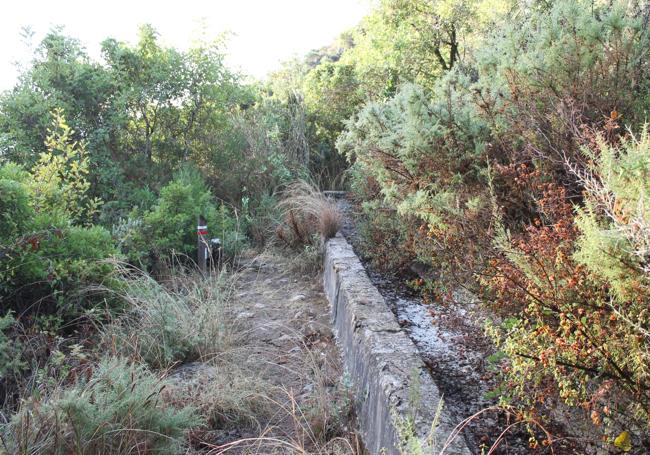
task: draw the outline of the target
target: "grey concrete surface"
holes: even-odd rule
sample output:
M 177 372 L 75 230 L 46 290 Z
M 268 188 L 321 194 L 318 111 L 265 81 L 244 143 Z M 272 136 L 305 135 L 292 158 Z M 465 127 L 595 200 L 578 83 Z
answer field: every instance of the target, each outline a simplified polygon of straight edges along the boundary
M 345 239 L 340 234 L 325 243 L 324 276 L 324 288 L 330 304 L 335 335 L 341 350 L 346 371 L 352 381 L 357 401 L 357 410 L 361 437 L 370 454 L 410 454 L 420 453 L 437 454 L 464 455 L 470 453 L 462 437 L 458 437 L 446 445 L 447 439 L 458 422 L 452 422 L 443 407 L 438 417 L 438 425 L 432 433 L 432 424 L 436 418 L 436 410 L 441 399 L 440 393 L 412 341 L 400 328 L 394 315 L 375 286 L 371 283 L 361 262 Z

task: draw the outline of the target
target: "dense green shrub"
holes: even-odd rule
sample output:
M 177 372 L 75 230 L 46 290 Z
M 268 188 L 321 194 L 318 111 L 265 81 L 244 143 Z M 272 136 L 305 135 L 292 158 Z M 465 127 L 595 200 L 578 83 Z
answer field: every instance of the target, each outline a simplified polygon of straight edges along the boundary
M 166 403 L 160 394 L 167 384 L 145 368 L 128 363 L 122 359 L 105 359 L 79 376 L 70 387 L 61 386 L 44 397 L 34 396 L 22 403 L 19 411 L 10 422 L 2 427 L 3 439 L 10 453 L 23 455 L 49 453 L 55 454 L 104 455 L 141 453 L 176 454 L 184 447 L 184 432 L 202 423 L 192 407 L 183 407 L 176 409 Z
M 471 261 L 467 261 L 477 244 L 490 243 L 481 237 L 488 233 L 481 224 L 489 221 L 489 202 L 487 179 L 487 144 L 489 131 L 472 100 L 470 78 L 456 70 L 439 81 L 431 95 L 416 85 L 404 85 L 392 99 L 382 103 L 370 103 L 349 123 L 347 130 L 338 140 L 339 150 L 355 161 L 352 186 L 355 191 L 368 192 L 363 181 L 369 178 L 374 182 L 376 192 L 372 197 L 374 206 L 395 211 L 403 227 L 396 229 L 393 223 L 365 219 L 366 226 L 375 225 L 374 239 L 402 237 L 404 242 L 399 251 L 407 251 L 425 263 L 431 263 L 450 272 L 445 275 L 471 274 Z M 382 235 L 377 229 L 382 225 L 392 230 Z M 383 251 L 369 251 L 370 255 L 381 256 Z M 414 243 L 416 239 L 426 237 L 429 241 Z M 377 217 L 383 218 L 386 212 L 376 211 Z M 383 248 L 384 242 L 378 242 L 378 248 Z M 361 200 L 369 198 L 360 193 Z M 407 259 L 401 265 L 409 264 Z
M 81 222 L 87 222 L 95 204 L 86 197 L 88 186 L 84 176 L 87 170 L 84 164 L 83 154 L 78 156 L 82 164 L 76 161 L 78 150 L 66 140 L 50 139 L 66 149 L 65 155 L 61 155 L 53 148 L 31 174 L 12 164 L 0 167 L 0 221 L 2 228 L 0 235 L 0 295 L 3 300 L 3 308 L 15 310 L 19 314 L 56 314 L 64 320 L 76 318 L 82 310 L 94 306 L 97 300 L 83 293 L 84 289 L 105 280 L 113 268 L 104 260 L 116 254 L 110 234 L 104 228 L 97 226 L 86 227 L 72 223 L 74 218 Z M 56 117 L 57 127 L 69 132 L 60 113 Z
M 230 115 L 240 103 L 250 102 L 251 97 L 236 75 L 224 65 L 222 41 L 194 43 L 191 49 L 183 51 L 164 46 L 153 28 L 146 25 L 140 28 L 137 43 L 131 44 L 108 38 L 101 44 L 102 62 L 92 59 L 78 40 L 64 35 L 60 28 L 53 28 L 35 47 L 32 61 L 22 69 L 18 84 L 0 97 L 0 146 L 4 158 L 32 167 L 46 149 L 44 143 L 50 123 L 50 111 L 59 108 L 65 109 L 73 132 L 71 139 L 86 143 L 91 171 L 87 177 L 91 185 L 89 197 L 99 197 L 111 205 L 107 211 L 112 220 L 124 217 L 132 207 L 115 207 L 128 198 L 132 189 L 148 186 L 157 190 L 183 162 L 206 163 L 216 156 L 230 154 L 228 124 Z
M 104 226 L 115 226 L 121 224 L 125 218 L 137 218 L 141 217 L 143 213 L 152 209 L 155 205 L 158 199 L 158 194 L 148 187 L 142 188 L 131 182 L 120 185 L 120 194 L 119 199 L 113 200 L 102 204 L 98 223 Z
M 335 189 L 342 184 L 343 173 L 346 168 L 345 157 L 336 152 L 336 139 L 344 128 L 346 120 L 352 116 L 363 103 L 363 93 L 360 80 L 356 77 L 354 65 L 340 62 L 333 63 L 325 57 L 322 62 L 307 73 L 304 83 L 305 101 L 309 124 L 308 136 L 311 156 L 310 170 L 322 187 L 329 189 Z
M 39 215 L 32 220 L 32 228 L 29 233 L 12 241 L 6 246 L 0 261 L 0 273 L 4 279 L 1 289 L 5 306 L 20 312 L 52 314 L 56 313 L 64 319 L 77 317 L 82 310 L 94 306 L 97 302 L 97 297 L 85 292 L 87 287 L 105 282 L 114 268 L 105 260 L 118 253 L 115 249 L 109 232 L 100 226 L 86 227 L 71 226 L 60 219 L 53 218 L 47 215 Z
M 0 240 L 6 240 L 11 239 L 23 234 L 28 229 L 28 223 L 34 216 L 33 208 L 29 205 L 29 196 L 24 184 L 14 180 L 0 179 L 0 213 L 2 217 L 0 220 Z
M 207 187 L 202 178 L 197 172 L 188 170 L 181 173 L 161 190 L 158 203 L 150 212 L 146 213 L 143 220 L 154 251 L 159 256 L 166 256 L 173 252 L 192 256 L 196 250 L 196 224 L 200 215 L 205 218 L 211 236 L 220 237 L 225 251 L 234 256 L 242 247 L 244 240 L 240 225 L 230 209 L 223 204 L 217 205 L 211 192 Z
M 85 288 L 92 285 L 109 284 L 105 282 L 113 270 L 113 265 L 106 260 L 117 254 L 110 233 L 104 228 L 100 226 L 84 227 L 71 226 L 62 230 L 60 236 L 56 235 L 49 241 L 42 243 L 40 256 L 47 268 L 47 279 L 57 298 L 60 311 L 65 312 L 68 308 L 75 314 L 83 304 Z M 80 291 L 82 295 L 74 295 Z
M 112 227 L 111 234 L 117 249 L 127 262 L 138 267 L 147 267 L 149 263 L 151 252 L 143 231 L 145 225 L 143 219 L 136 215 L 135 217 L 131 217 L 119 219 Z
M 386 201 L 396 207 L 400 214 L 415 214 L 435 227 L 443 227 L 448 217 L 462 216 L 463 212 L 468 209 L 466 197 L 462 194 L 468 186 L 480 182 L 484 166 L 485 143 L 488 132 L 472 103 L 468 88 L 471 81 L 460 73 L 452 73 L 440 81 L 430 100 L 424 90 L 415 85 L 406 85 L 391 99 L 383 104 L 372 103 L 365 107 L 354 121 L 350 122 L 348 129 L 338 142 L 339 150 L 365 167 L 366 172 L 376 179 Z
M 576 170 L 577 176 L 585 189 L 586 200 L 583 208 L 578 209 L 576 223 L 581 233 L 578 239 L 578 250 L 574 258 L 606 282 L 617 300 L 635 303 L 636 293 L 645 289 L 650 275 L 649 260 L 650 247 L 650 134 L 647 123 L 638 137 L 625 138 L 619 147 L 614 147 L 600 140 L 594 150 L 586 148 L 582 150 L 590 164 L 586 171 Z M 627 315 L 628 319 L 636 320 L 638 316 Z

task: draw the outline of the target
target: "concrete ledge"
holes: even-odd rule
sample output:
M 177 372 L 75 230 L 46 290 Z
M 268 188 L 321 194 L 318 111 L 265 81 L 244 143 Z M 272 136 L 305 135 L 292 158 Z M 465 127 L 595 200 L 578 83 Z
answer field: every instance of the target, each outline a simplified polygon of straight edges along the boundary
M 345 239 L 339 234 L 325 243 L 324 288 L 330 304 L 334 328 L 346 369 L 352 380 L 357 398 L 357 408 L 361 437 L 370 454 L 401 454 L 410 452 L 404 445 L 405 422 L 411 420 L 415 423 L 414 432 L 422 447 L 428 448 L 425 453 L 437 453 L 457 422 L 452 422 L 443 408 L 438 427 L 434 434 L 436 441 L 432 447 L 428 439 L 440 397 L 438 390 L 412 341 L 400 328 L 394 315 L 375 286 L 371 283 L 362 264 Z M 443 453 L 453 455 L 470 454 L 463 439 L 459 437 Z

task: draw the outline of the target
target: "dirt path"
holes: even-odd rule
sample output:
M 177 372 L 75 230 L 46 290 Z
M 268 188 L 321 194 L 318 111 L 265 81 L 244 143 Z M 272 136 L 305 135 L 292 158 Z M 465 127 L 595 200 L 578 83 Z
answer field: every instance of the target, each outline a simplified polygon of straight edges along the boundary
M 270 396 L 273 412 L 269 417 L 261 421 L 258 433 L 240 434 L 238 452 L 253 453 L 297 453 L 305 449 L 312 453 L 324 453 L 336 443 L 349 448 L 347 442 L 340 438 L 350 438 L 350 397 L 342 379 L 341 363 L 330 326 L 328 303 L 323 292 L 321 275 L 294 273 L 290 261 L 277 255 L 264 254 L 243 261 L 234 295 L 233 316 L 246 329 L 249 355 L 247 362 L 258 366 L 261 378 L 272 385 Z

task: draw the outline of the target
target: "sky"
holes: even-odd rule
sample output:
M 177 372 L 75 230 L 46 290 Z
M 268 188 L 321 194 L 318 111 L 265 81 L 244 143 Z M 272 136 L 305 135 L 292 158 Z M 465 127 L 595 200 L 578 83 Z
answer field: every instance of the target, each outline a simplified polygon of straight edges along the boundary
M 99 58 L 100 43 L 107 37 L 130 42 L 135 42 L 139 25 L 150 23 L 158 30 L 163 44 L 186 50 L 201 29 L 207 39 L 215 38 L 226 32 L 230 33 L 227 46 L 228 62 L 233 68 L 259 78 L 278 67 L 280 63 L 292 57 L 329 44 L 343 31 L 353 27 L 371 8 L 372 0 L 160 0 L 156 1 L 148 0 L 12 0 L 3 5 L 0 20 L 0 91 L 11 88 L 16 81 L 18 72 L 15 63 L 27 64 L 33 53 L 20 35 L 23 27 L 29 26 L 34 33 L 32 41 L 36 45 L 53 26 L 64 26 L 64 33 L 80 40 L 93 58 Z

